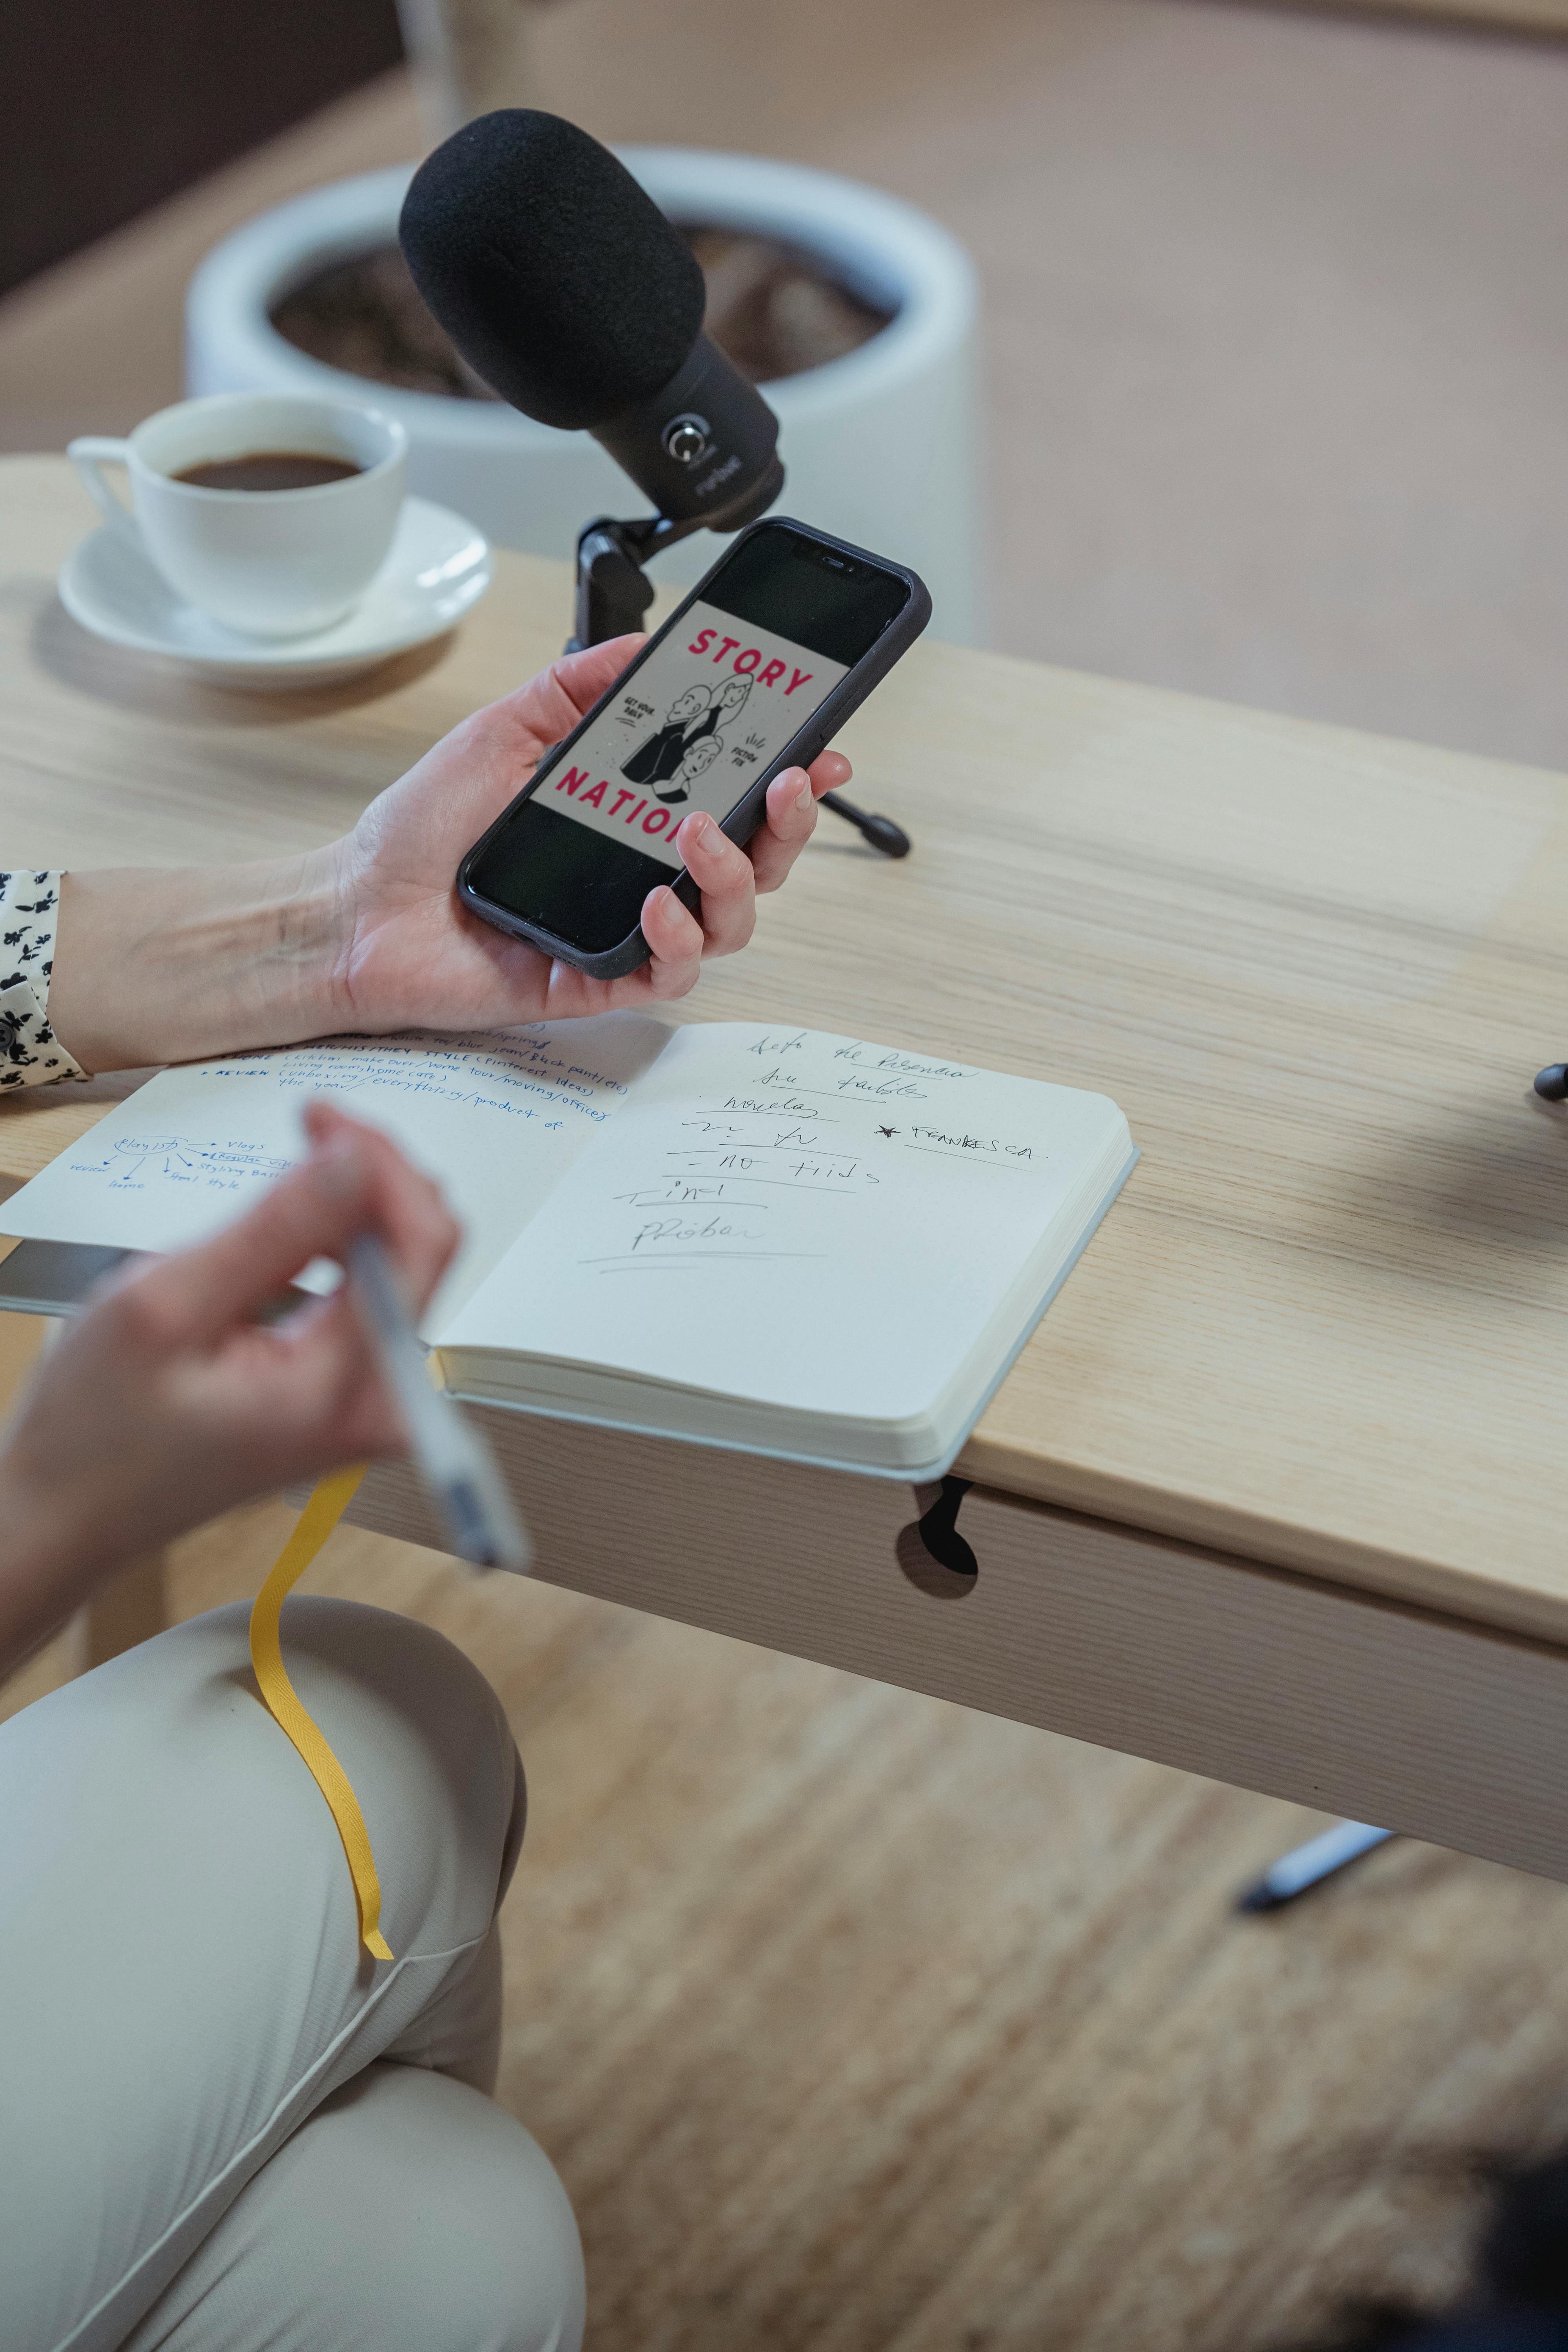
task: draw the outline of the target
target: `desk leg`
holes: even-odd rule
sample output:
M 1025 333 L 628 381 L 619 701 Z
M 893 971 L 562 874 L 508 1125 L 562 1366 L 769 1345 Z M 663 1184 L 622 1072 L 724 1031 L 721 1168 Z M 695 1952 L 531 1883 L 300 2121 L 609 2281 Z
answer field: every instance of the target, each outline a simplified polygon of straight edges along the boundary
M 151 1638 L 169 1624 L 166 1582 L 166 1555 L 160 1550 L 133 1559 L 99 1591 L 80 1612 L 79 1671 L 84 1673 Z

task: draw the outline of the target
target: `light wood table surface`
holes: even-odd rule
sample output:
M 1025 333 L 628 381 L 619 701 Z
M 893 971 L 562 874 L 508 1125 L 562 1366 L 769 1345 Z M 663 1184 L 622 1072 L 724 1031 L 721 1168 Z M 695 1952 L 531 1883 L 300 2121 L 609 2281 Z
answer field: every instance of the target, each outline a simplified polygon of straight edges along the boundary
M 917 853 L 891 866 L 828 819 L 747 953 L 710 970 L 687 1016 L 798 1021 L 1110 1093 L 1127 1109 L 1142 1163 L 965 1448 L 960 1525 L 981 1567 L 956 1606 L 901 1576 L 894 1552 L 929 1492 L 487 1413 L 554 1580 L 1568 1878 L 1568 1580 L 1558 1475 L 1568 1382 L 1568 1124 L 1531 1095 L 1534 1068 L 1568 1052 L 1568 779 L 934 645 L 921 646 L 846 733 L 860 800 L 909 825 Z M 96 646 L 54 598 L 55 569 L 94 513 L 58 458 L 0 465 L 0 855 L 37 866 L 183 862 L 294 850 L 331 837 L 448 724 L 552 657 L 567 623 L 565 567 L 504 555 L 488 602 L 441 647 L 348 687 L 291 698 L 204 689 Z M 36 1170 L 129 1081 L 11 1098 L 0 1110 L 0 1180 Z M 366 1482 L 356 1517 L 430 1541 L 419 1496 L 395 1466 Z

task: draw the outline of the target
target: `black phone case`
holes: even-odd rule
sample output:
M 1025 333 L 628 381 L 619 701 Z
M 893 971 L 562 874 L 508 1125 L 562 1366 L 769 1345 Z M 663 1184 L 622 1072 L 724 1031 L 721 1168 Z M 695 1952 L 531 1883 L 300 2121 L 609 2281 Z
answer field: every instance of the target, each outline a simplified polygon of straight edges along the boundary
M 756 531 L 777 522 L 834 551 L 875 566 L 907 583 L 910 591 L 908 604 L 859 663 L 851 669 L 755 781 L 721 825 L 727 836 L 743 847 L 764 817 L 767 789 L 776 776 L 792 766 L 808 766 L 927 625 L 932 608 L 925 583 L 911 570 L 787 517 L 767 516 L 740 533 L 646 646 L 566 738 L 545 749 L 528 784 L 465 856 L 457 873 L 459 897 L 482 919 L 594 977 L 612 980 L 631 972 L 649 959 L 651 952 L 639 926 L 615 948 L 597 953 L 585 952 L 485 898 L 471 886 L 471 867 L 518 807 L 529 799 L 668 633 L 676 629 L 736 548 Z M 671 886 L 684 905 L 695 908 L 700 891 L 682 866 Z

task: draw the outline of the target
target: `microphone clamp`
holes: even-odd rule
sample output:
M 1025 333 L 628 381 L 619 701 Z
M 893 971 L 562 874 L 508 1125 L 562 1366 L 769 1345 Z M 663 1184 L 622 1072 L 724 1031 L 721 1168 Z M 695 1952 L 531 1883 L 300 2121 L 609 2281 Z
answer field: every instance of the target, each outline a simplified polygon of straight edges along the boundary
M 565 649 L 569 654 L 642 628 L 656 591 L 641 567 L 656 553 L 705 526 L 700 517 L 679 522 L 660 514 L 630 521 L 601 517 L 585 527 L 577 540 L 574 625 Z

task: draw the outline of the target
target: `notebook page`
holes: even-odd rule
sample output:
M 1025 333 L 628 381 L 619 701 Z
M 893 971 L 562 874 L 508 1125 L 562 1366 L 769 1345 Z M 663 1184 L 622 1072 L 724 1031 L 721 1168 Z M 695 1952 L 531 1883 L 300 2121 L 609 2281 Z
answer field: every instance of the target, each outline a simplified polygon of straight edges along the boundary
M 973 1345 L 1055 1218 L 1125 1125 L 1109 1099 L 818 1033 L 718 1024 L 684 1027 L 494 1272 L 438 1335 L 441 1348 L 510 1349 L 818 1412 L 894 1420 L 926 1410 Z
M 618 1012 L 583 1021 L 529 1024 L 500 1033 L 348 1037 L 196 1063 L 160 1073 L 0 1207 L 0 1231 L 11 1236 L 164 1251 L 188 1246 L 227 1223 L 305 1153 L 300 1107 L 317 1094 L 393 1135 L 413 1160 L 438 1179 L 464 1230 L 463 1246 L 431 1305 L 428 1328 L 454 1311 L 512 1244 L 522 1226 L 670 1038 L 664 1024 Z

